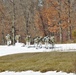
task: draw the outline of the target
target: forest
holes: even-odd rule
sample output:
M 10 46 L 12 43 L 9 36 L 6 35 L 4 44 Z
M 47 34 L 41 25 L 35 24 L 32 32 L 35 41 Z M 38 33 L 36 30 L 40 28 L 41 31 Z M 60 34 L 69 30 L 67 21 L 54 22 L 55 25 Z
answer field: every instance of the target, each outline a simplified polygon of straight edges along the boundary
M 29 35 L 33 38 L 37 36 L 46 36 L 48 35 L 55 36 L 55 42 L 58 43 L 70 43 L 75 42 L 76 32 L 76 20 L 75 22 L 76 16 L 76 0 L 0 0 L 0 44 L 3 44 L 3 46 L 6 42 L 5 36 L 8 34 L 10 34 L 12 38 L 13 37 L 18 34 L 21 36 L 20 41 L 21 42 L 25 43 L 25 38 L 28 34 Z

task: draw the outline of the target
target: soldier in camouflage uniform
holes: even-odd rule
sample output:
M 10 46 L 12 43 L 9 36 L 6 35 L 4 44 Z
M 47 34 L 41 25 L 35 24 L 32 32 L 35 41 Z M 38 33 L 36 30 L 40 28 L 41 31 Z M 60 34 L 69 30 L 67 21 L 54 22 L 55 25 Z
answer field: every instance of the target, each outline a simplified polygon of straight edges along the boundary
M 41 35 L 38 39 L 38 48 L 42 48 L 42 39 L 43 39 Z
M 35 49 L 42 48 L 42 36 L 34 38 L 34 46 L 37 48 Z
M 47 36 L 46 35 L 43 39 L 45 46 L 46 49 L 50 48 L 49 47 L 49 37 Z
M 55 37 L 53 36 L 52 35 L 49 39 L 49 41 L 52 45 L 52 48 L 54 48 L 55 41 Z
M 34 45 L 36 48 L 37 49 L 38 49 L 38 45 L 39 37 L 35 37 L 34 40 Z
M 16 42 L 19 43 L 20 35 L 16 35 L 15 38 Z
M 30 47 L 31 42 L 31 38 L 30 35 L 27 35 L 25 39 L 26 43 L 26 46 Z
M 8 47 L 11 43 L 11 38 L 10 34 L 7 34 L 5 38 L 7 42 Z

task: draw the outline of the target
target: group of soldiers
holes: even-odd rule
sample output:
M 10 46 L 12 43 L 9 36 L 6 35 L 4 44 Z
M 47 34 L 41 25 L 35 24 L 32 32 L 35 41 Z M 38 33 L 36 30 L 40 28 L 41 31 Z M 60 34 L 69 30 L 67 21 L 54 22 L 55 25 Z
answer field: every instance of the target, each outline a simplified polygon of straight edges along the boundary
M 28 34 L 25 38 L 26 46 L 29 48 L 32 43 L 36 49 L 41 48 L 42 48 L 42 46 L 43 44 L 46 49 L 50 48 L 54 48 L 55 40 L 54 36 L 47 36 L 41 37 L 43 36 L 38 36 L 34 38 L 31 38 L 30 34 L 29 36 Z M 11 43 L 11 38 L 10 34 L 7 34 L 6 38 L 5 36 L 7 43 L 8 47 L 12 42 Z M 19 43 L 20 35 L 16 35 L 15 38 L 16 42 Z
M 8 46 L 12 44 L 12 40 L 10 39 L 12 39 L 10 34 L 8 34 L 5 36 L 6 42 L 6 43 Z M 16 35 L 15 38 L 15 40 L 18 44 L 20 36 L 21 35 Z
M 42 48 L 42 45 L 43 43 L 46 49 L 50 48 L 54 48 L 55 40 L 54 36 L 49 36 L 41 37 L 43 36 L 38 36 L 34 38 L 31 38 L 31 36 L 27 35 L 25 39 L 26 43 L 26 44 L 29 48 L 32 41 L 33 43 L 35 48 L 38 49 L 38 48 Z

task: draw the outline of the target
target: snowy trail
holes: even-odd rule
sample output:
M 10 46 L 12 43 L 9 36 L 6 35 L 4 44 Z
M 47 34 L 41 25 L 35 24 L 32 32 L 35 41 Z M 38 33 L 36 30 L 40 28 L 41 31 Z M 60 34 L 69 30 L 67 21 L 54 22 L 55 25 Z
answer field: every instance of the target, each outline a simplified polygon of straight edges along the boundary
M 44 48 L 44 46 L 43 44 L 43 48 L 39 49 L 34 48 L 32 44 L 30 48 L 28 48 L 25 46 L 26 47 L 21 47 L 21 45 L 19 44 L 15 46 L 0 46 L 0 56 L 9 55 L 10 54 L 23 53 L 27 53 L 40 52 L 45 52 L 58 51 L 65 51 L 63 52 L 70 51 L 76 51 L 76 44 L 55 44 L 55 48 L 53 49 L 48 49 Z

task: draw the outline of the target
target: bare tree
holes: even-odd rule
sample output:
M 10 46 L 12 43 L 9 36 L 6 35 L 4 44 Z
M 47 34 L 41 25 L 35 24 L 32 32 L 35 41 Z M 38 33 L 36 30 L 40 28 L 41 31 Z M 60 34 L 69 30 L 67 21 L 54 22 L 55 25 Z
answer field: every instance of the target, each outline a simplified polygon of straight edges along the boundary
M 2 10 L 0 7 L 0 14 L 1 12 L 0 16 L 1 14 L 0 19 L 1 17 L 0 21 L 1 19 L 1 24 L 2 28 L 1 29 L 2 39 L 1 40 L 3 41 L 1 41 L 4 46 L 5 42 L 5 34 L 4 36 L 5 33 L 4 32 L 5 28 L 4 30 L 5 24 L 4 22 L 6 18 L 4 11 L 4 7 L 2 4 L 1 2 L 1 6 L 3 6 L 2 9 L 3 8 Z
M 39 15 L 40 21 L 41 19 L 42 29 L 44 33 L 44 36 L 47 36 L 49 33 L 48 28 L 45 22 L 44 23 L 44 19 L 41 12 L 43 11 L 41 11 L 44 6 L 43 5 L 43 1 L 42 0 L 38 0 L 38 4 L 37 8 Z
M 26 5 L 28 4 L 26 1 L 25 6 L 22 1 L 23 0 L 20 0 L 20 5 L 22 6 L 24 18 L 25 20 L 25 31 L 26 35 L 29 35 L 29 29 L 28 31 L 29 27 L 29 23 L 30 13 L 29 15 L 30 9 L 29 10 L 30 6 L 29 8 L 30 5 Z
M 59 33 L 60 37 L 59 35 L 60 41 L 61 44 L 63 40 L 62 29 L 61 22 L 62 24 L 61 16 L 61 12 L 62 14 L 61 9 L 61 0 L 58 0 L 59 4 L 58 15 L 59 13 L 59 23 L 58 21 L 59 29 Z
M 9 0 L 11 1 L 13 6 L 12 5 L 13 9 L 13 13 L 12 26 L 12 31 L 11 29 L 12 33 L 12 37 L 13 45 L 15 44 L 15 4 L 14 0 Z
M 4 17 L 2 17 L 2 44 L 4 45 L 5 44 L 5 40 L 4 31 Z
M 68 0 L 68 40 L 71 40 L 71 26 L 72 28 L 71 23 L 71 10 L 70 12 L 71 8 L 70 3 L 71 5 L 70 0 Z

